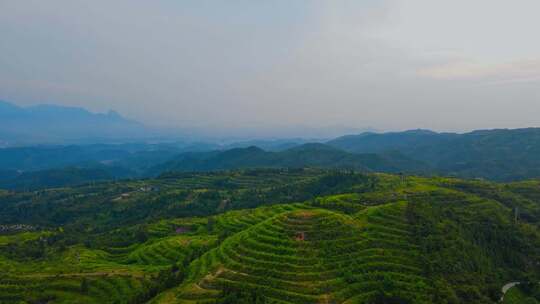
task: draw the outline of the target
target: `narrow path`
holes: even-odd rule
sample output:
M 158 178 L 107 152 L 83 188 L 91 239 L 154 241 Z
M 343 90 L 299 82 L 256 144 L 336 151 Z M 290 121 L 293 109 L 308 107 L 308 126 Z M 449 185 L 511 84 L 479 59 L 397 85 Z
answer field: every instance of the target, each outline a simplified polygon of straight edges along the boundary
M 522 283 L 518 282 L 511 282 L 506 284 L 502 287 L 502 292 L 503 294 L 500 300 L 500 302 L 502 302 L 504 301 L 504 297 L 507 292 L 512 288 Z
M 20 275 L 19 277 L 34 278 L 45 278 L 66 277 L 86 277 L 109 276 L 128 276 L 136 278 L 143 278 L 145 275 L 135 273 L 123 272 L 91 272 L 87 273 L 66 273 L 58 274 L 40 273 L 24 275 Z

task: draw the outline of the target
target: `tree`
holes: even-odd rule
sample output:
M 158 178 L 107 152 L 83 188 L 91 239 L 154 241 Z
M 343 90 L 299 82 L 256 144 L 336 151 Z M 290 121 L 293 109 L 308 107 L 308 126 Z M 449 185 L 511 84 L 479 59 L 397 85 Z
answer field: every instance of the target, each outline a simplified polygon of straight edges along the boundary
M 88 278 L 83 278 L 81 282 L 80 287 L 81 293 L 86 294 L 88 293 L 89 289 L 89 283 L 87 279 Z
M 208 217 L 208 219 L 206 227 L 208 233 L 209 233 L 213 232 L 216 221 L 214 217 L 213 216 L 209 216 L 211 217 Z

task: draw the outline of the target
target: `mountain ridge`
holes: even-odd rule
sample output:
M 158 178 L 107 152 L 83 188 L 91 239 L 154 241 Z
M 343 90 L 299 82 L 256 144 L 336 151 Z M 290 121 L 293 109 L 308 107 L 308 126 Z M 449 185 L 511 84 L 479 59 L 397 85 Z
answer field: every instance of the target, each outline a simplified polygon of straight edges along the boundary
M 136 121 L 125 118 L 117 112 L 110 110 L 106 113 L 94 113 L 80 107 L 74 107 L 45 104 L 26 107 L 21 107 L 6 101 L 0 101 L 0 141 L 13 145 L 29 145 L 37 143 L 41 144 L 46 143 L 52 144 L 57 143 L 98 141 L 123 140 L 148 137 L 156 135 L 155 131 Z
M 151 170 L 154 174 L 159 172 L 174 171 L 186 172 L 197 171 L 217 171 L 239 169 L 268 168 L 297 168 L 308 167 L 345 169 L 365 171 L 400 172 L 418 173 L 428 170 L 428 167 L 421 162 L 410 159 L 396 152 L 378 155 L 373 153 L 357 154 L 350 153 L 321 143 L 309 143 L 278 152 L 266 151 L 254 146 L 243 148 L 236 148 L 224 151 L 216 151 L 199 154 L 187 153 L 182 154 L 170 161 L 156 167 Z
M 327 142 L 328 145 L 353 153 L 382 153 L 390 151 L 397 151 L 410 158 L 422 161 L 430 165 L 438 174 L 449 175 L 455 175 L 467 178 L 488 178 L 503 181 L 540 177 L 540 128 L 522 128 L 520 129 L 504 129 L 478 130 L 462 134 L 454 133 L 424 133 L 406 132 L 343 136 Z

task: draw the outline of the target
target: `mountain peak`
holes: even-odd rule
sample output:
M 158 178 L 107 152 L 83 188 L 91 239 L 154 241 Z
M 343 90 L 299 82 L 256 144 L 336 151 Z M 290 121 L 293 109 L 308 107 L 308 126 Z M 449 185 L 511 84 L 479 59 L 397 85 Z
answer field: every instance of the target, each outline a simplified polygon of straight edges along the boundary
M 23 109 L 14 104 L 8 102 L 3 100 L 0 100 L 0 116 L 13 115 L 11 114 L 19 113 L 23 111 Z
M 240 148 L 235 148 L 228 150 L 227 150 L 222 153 L 233 154 L 245 154 L 260 153 L 265 152 L 264 150 L 256 146 L 248 146 L 250 147 Z
M 401 133 L 406 134 L 424 135 L 434 135 L 438 134 L 438 133 L 431 130 L 425 129 L 413 129 L 411 130 L 407 130 Z
M 106 115 L 109 117 L 117 119 L 123 119 L 123 117 L 117 112 L 113 110 L 109 110 Z

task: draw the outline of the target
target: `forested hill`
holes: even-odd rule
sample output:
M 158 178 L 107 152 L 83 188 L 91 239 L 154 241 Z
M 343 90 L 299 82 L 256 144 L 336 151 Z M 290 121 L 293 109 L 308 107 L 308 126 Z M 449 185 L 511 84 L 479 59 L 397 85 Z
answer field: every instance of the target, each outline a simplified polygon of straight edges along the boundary
M 358 154 L 351 153 L 323 144 L 305 144 L 279 152 L 273 152 L 265 151 L 257 147 L 239 148 L 223 151 L 218 151 L 206 153 L 185 153 L 170 161 L 158 166 L 153 169 L 154 173 L 170 171 L 189 172 L 257 168 L 302 168 L 306 167 L 344 169 L 374 172 L 394 172 L 424 173 L 429 172 L 429 168 L 420 161 L 413 160 L 397 152 L 391 152 L 376 154 L 372 153 Z
M 437 133 L 425 130 L 417 130 L 402 132 L 377 134 L 371 133 L 341 137 L 328 142 L 327 144 L 353 153 L 380 153 L 390 151 L 397 151 L 410 158 L 429 164 L 434 172 L 445 175 L 453 175 L 470 178 L 479 177 L 503 181 L 540 177 L 540 128 L 535 128 L 507 130 L 507 129 L 476 131 L 464 134 L 446 133 Z
M 278 170 L 265 169 L 215 173 L 172 173 L 153 179 L 92 184 L 88 186 L 15 193 L 0 191 L 0 304 L 43 303 L 211 304 L 296 303 L 389 303 L 412 304 L 451 303 L 495 304 L 499 302 L 502 286 L 509 282 L 523 281 L 523 289 L 513 291 L 507 303 L 538 303 L 540 272 L 540 183 L 536 181 L 505 184 L 444 178 L 431 178 L 312 169 Z

